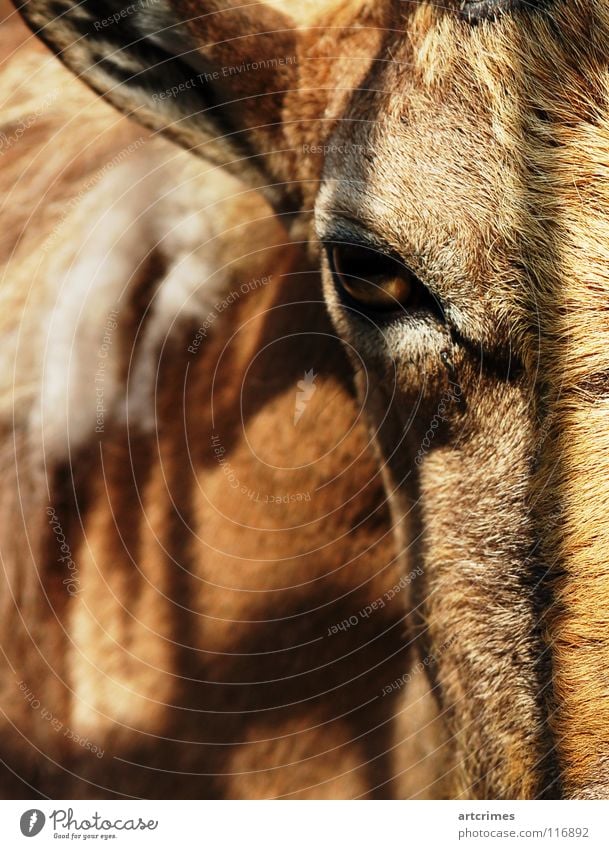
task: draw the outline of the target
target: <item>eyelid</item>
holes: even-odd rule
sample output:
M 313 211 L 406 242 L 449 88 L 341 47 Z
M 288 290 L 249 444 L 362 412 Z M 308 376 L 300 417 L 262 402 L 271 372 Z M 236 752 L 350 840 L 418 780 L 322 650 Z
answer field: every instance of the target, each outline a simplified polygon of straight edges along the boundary
M 366 228 L 362 223 L 341 213 L 340 217 L 325 217 L 320 221 L 321 225 L 318 231 L 318 238 L 321 245 L 327 254 L 335 244 L 340 244 L 355 248 L 361 248 L 377 252 L 384 257 L 401 265 L 420 280 L 434 297 L 438 297 L 433 286 L 429 286 L 423 262 L 417 257 L 406 256 L 395 247 L 385 240 L 375 232 Z
M 416 256 L 407 256 L 385 240 L 374 229 L 370 229 L 363 223 L 342 212 L 325 212 L 317 216 L 317 235 L 326 256 L 333 275 L 335 275 L 330 258 L 333 247 L 338 245 L 372 251 L 403 268 L 406 273 L 414 276 L 426 294 L 425 300 L 427 305 L 426 311 L 434 316 L 443 323 L 447 323 L 446 305 L 433 284 L 429 286 L 423 258 Z M 403 314 L 413 314 L 404 309 Z
M 398 252 L 380 238 L 372 234 L 359 224 L 351 219 L 337 218 L 330 221 L 319 238 L 322 245 L 327 249 L 333 245 L 340 244 L 376 251 L 390 259 L 403 263 L 403 259 L 399 256 Z

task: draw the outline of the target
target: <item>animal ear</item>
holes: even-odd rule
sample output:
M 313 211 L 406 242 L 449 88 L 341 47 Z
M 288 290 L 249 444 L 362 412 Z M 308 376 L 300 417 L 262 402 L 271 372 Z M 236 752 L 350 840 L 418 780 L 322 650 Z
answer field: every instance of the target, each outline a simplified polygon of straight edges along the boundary
M 300 41 L 298 24 L 284 12 L 263 3 L 245 3 L 239 0 L 40 0 L 14 0 L 21 14 L 31 28 L 74 73 L 118 108 L 150 128 L 162 132 L 185 147 L 239 174 L 255 187 L 263 189 L 277 210 L 297 209 L 299 205 L 299 191 L 283 124 L 286 98 L 297 86 Z

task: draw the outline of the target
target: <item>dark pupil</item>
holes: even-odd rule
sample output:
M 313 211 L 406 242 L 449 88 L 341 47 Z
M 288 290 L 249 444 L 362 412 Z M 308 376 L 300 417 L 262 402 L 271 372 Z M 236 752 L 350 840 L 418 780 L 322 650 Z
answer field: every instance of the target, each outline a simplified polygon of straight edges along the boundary
M 411 303 L 414 294 L 413 275 L 399 262 L 378 252 L 360 247 L 338 245 L 332 249 L 331 258 L 334 273 L 340 285 L 349 296 L 363 305 L 379 310 L 394 310 Z

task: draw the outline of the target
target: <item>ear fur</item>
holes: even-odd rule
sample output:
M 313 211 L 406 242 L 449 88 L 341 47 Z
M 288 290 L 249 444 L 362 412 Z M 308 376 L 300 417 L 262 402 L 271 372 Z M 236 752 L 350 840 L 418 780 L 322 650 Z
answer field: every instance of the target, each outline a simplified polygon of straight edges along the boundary
M 244 177 L 250 185 L 263 191 L 277 210 L 286 211 L 299 207 L 299 188 L 293 178 L 295 168 L 282 124 L 286 98 L 297 86 L 301 43 L 298 26 L 285 12 L 262 3 L 245 4 L 234 0 L 126 0 L 17 0 L 18 9 L 30 27 L 75 74 L 122 111 L 183 146 Z

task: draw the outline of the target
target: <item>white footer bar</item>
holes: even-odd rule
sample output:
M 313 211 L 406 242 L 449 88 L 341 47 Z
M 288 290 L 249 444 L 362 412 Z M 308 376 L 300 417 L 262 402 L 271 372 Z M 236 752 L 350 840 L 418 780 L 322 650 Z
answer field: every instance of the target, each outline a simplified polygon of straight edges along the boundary
M 609 845 L 609 802 L 467 802 L 359 801 L 355 802 L 309 801 L 67 801 L 0 801 L 0 846 L 9 848 L 25 846 L 40 847 L 76 844 L 179 849 L 210 847 L 282 849 L 378 849 L 382 846 L 424 849 L 428 846 L 449 849 L 453 847 L 580 847 L 606 849 Z

